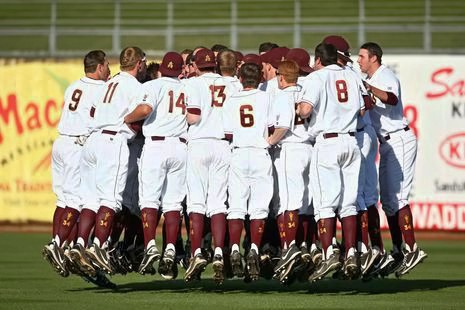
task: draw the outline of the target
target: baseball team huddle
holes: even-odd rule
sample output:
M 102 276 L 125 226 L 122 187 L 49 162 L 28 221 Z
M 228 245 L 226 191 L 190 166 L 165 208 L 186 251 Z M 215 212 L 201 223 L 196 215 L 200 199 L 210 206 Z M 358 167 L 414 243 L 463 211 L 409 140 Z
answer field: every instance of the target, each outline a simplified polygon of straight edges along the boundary
M 199 279 L 210 263 L 213 271 L 213 279 L 219 286 L 227 278 L 242 278 L 248 283 L 261 277 L 289 284 L 297 280 L 315 282 L 332 273 L 333 278 L 350 280 L 405 275 L 426 258 L 427 254 L 417 246 L 408 198 L 412 186 L 418 141 L 404 116 L 400 83 L 392 71 L 382 63 L 383 51 L 377 43 L 366 42 L 358 50 L 359 72 L 354 70 L 348 42 L 341 36 L 333 35 L 325 38 L 314 50 L 314 65 L 310 68 L 310 55 L 305 49 L 281 47 L 271 42 L 261 43 L 258 54 L 243 54 L 220 45 L 166 53 L 160 63 L 147 64 L 145 53 L 139 47 L 126 47 L 120 54 L 120 72 L 111 78 L 108 59 L 102 50 L 90 51 L 84 58 L 85 76 L 71 84 L 65 92 L 63 110 L 52 152 L 52 181 L 57 200 L 53 221 L 52 241 L 43 248 L 43 256 L 61 276 L 76 274 L 100 286 L 115 287 L 106 275 L 137 272 L 143 275 L 159 273 L 164 279 L 176 279 L 179 264 L 186 269 L 184 278 L 187 283 Z M 386 215 L 393 245 L 390 253 L 385 249 L 380 230 L 379 200 Z M 336 235 L 337 219 L 342 225 L 342 239 L 338 241 Z M 156 233 L 159 221 L 163 242 L 157 245 Z M 187 240 L 183 240 L 183 225 L 187 233 Z M 375 165 L 379 151 L 379 168 Z

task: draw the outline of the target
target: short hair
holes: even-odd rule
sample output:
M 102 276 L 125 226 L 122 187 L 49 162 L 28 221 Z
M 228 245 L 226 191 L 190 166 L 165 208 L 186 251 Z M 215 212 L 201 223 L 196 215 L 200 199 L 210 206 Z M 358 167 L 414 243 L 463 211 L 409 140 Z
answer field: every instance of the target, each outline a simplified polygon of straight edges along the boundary
M 145 53 L 138 47 L 125 47 L 120 54 L 120 69 L 123 71 L 129 71 L 135 68 L 136 64 L 145 57 Z
M 185 65 L 188 65 L 193 63 L 194 55 L 193 50 L 192 52 L 188 54 L 185 60 Z
M 183 55 L 181 54 L 189 54 L 193 53 L 193 50 L 191 49 L 185 49 L 179 54 Z
M 276 43 L 268 42 L 264 42 L 259 45 L 259 53 L 267 52 L 274 48 L 279 47 Z
M 228 50 L 228 47 L 224 45 L 220 44 L 214 44 L 211 48 L 211 49 L 213 52 L 217 52 L 218 53 L 223 51 Z
M 376 56 L 377 58 L 377 62 L 381 65 L 383 52 L 381 48 L 377 43 L 371 42 L 366 42 L 368 43 L 364 43 L 360 48 L 361 49 L 365 49 L 367 50 L 370 57 L 372 56 Z
M 241 82 L 244 88 L 252 87 L 253 88 L 257 88 L 261 80 L 262 76 L 262 71 L 260 67 L 256 64 L 252 63 L 246 63 L 241 66 L 239 73 L 240 79 L 241 77 Z
M 288 83 L 296 83 L 298 79 L 300 69 L 298 65 L 295 61 L 291 60 L 287 60 L 283 61 L 279 64 L 277 74 L 278 74 L 284 77 L 285 81 Z
M 160 64 L 155 62 L 150 62 L 147 66 L 145 81 L 148 81 L 153 80 L 158 78 L 157 74 L 159 70 L 160 66 Z
M 337 50 L 335 46 L 331 44 L 319 43 L 315 49 L 315 59 L 320 59 L 320 61 L 323 66 L 327 66 L 333 64 L 337 64 L 337 54 L 338 56 Z
M 85 55 L 83 62 L 84 68 L 84 72 L 87 73 L 93 73 L 96 71 L 98 64 L 104 65 L 103 64 L 105 63 L 105 59 L 106 55 L 102 50 L 92 50 Z
M 233 51 L 227 50 L 220 52 L 217 57 L 217 61 L 219 70 L 221 74 L 227 74 L 232 75 L 236 72 L 237 60 L 236 55 Z

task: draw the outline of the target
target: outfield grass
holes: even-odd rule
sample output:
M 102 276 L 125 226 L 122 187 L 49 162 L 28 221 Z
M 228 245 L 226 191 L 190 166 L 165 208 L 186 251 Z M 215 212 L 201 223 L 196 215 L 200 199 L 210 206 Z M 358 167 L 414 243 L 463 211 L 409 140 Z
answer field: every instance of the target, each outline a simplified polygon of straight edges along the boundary
M 246 284 L 239 280 L 227 280 L 222 287 L 217 287 L 212 280 L 209 267 L 203 281 L 185 285 L 181 274 L 178 280 L 167 281 L 158 276 L 142 276 L 135 274 L 124 276 L 115 276 L 111 279 L 118 285 L 118 290 L 100 289 L 74 276 L 67 278 L 60 278 L 40 256 L 42 245 L 50 238 L 47 234 L 28 234 L 0 233 L 0 309 L 187 309 L 292 309 L 315 308 L 401 308 L 456 309 L 463 308 L 465 283 L 465 248 L 462 241 L 422 241 L 421 245 L 429 253 L 429 258 L 413 272 L 400 280 L 393 278 L 378 280 L 366 283 L 359 281 L 340 281 L 328 279 L 311 285 L 298 283 L 286 288 L 273 281 L 262 280 L 252 284 Z

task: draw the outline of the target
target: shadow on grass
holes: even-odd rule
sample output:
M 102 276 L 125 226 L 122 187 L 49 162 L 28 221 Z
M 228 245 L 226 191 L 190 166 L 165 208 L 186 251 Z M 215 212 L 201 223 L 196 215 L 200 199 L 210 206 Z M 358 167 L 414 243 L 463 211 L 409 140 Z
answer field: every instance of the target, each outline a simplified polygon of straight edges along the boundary
M 167 281 L 161 279 L 156 281 L 127 283 L 118 285 L 116 290 L 103 289 L 97 287 L 74 289 L 69 291 L 94 291 L 100 293 L 113 293 L 122 294 L 140 291 L 154 291 L 168 293 L 197 292 L 195 291 L 226 294 L 245 293 L 258 293 L 262 294 L 283 292 L 301 294 L 344 294 L 348 295 L 381 294 L 393 294 L 401 292 L 422 291 L 432 291 L 450 287 L 465 286 L 465 280 L 451 280 L 429 279 L 415 280 L 401 279 L 386 279 L 374 280 L 370 282 L 354 281 L 345 281 L 326 279 L 312 284 L 308 283 L 295 283 L 289 286 L 282 286 L 276 281 L 271 281 L 261 280 L 257 282 L 248 284 L 240 280 L 226 280 L 223 285 L 217 286 L 211 279 L 207 279 L 192 283 L 185 283 L 182 279 Z

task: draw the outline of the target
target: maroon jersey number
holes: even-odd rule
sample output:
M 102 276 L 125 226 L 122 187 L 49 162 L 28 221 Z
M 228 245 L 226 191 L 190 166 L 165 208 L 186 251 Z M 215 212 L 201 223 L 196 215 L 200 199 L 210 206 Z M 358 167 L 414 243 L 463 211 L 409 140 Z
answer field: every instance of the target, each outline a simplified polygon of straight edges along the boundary
M 113 83 L 113 82 L 108 85 L 108 88 L 103 100 L 103 103 L 110 103 L 114 93 L 119 83 Z
M 69 103 L 69 107 L 68 105 L 70 111 L 75 111 L 77 108 L 81 98 L 82 92 L 83 91 L 79 89 L 75 89 L 71 97 L 71 103 Z
M 240 107 L 240 118 L 241 126 L 244 127 L 252 127 L 254 124 L 253 107 L 250 105 L 243 105 L 241 106 Z
M 224 102 L 226 98 L 226 94 L 224 93 L 225 87 L 224 85 L 210 85 L 210 88 L 212 99 L 211 107 L 222 107 Z
M 338 100 L 340 103 L 344 103 L 348 101 L 348 94 L 347 85 L 345 80 L 336 80 L 336 88 Z
M 174 101 L 174 93 L 171 89 L 168 93 L 169 97 L 170 97 L 169 112 L 169 113 L 173 113 L 174 106 L 182 109 L 182 114 L 185 114 L 186 107 L 185 106 L 185 97 L 184 93 L 180 93 L 179 97 L 177 99 L 175 104 Z

